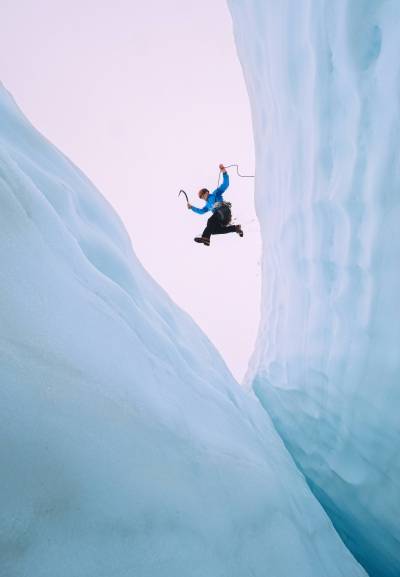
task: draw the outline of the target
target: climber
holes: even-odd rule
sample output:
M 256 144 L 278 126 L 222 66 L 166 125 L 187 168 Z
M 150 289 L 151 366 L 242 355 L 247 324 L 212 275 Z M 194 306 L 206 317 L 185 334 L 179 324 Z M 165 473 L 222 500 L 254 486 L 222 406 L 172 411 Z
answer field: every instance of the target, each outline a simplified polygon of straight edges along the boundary
M 220 164 L 219 167 L 223 174 L 223 183 L 215 190 L 211 194 L 207 188 L 202 188 L 198 194 L 199 198 L 206 202 L 205 206 L 200 209 L 193 206 L 188 202 L 187 207 L 198 214 L 203 214 L 210 211 L 214 214 L 207 220 L 207 225 L 203 232 L 201 237 L 195 237 L 194 242 L 202 243 L 206 246 L 210 246 L 210 236 L 213 234 L 224 234 L 232 232 L 236 232 L 241 237 L 243 237 L 243 232 L 240 225 L 229 225 L 232 217 L 231 210 L 231 204 L 224 201 L 222 196 L 229 185 L 229 176 L 224 165 Z

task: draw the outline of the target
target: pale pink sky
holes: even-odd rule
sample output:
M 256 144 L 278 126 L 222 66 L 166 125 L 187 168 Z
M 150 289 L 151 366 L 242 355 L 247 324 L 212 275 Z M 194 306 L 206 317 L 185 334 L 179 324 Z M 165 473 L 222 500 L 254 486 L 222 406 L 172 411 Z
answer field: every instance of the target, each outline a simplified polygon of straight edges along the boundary
M 186 189 L 197 206 L 203 205 L 194 195 L 200 187 L 216 188 L 219 163 L 238 163 L 243 173 L 254 174 L 254 155 L 250 112 L 244 82 L 234 46 L 230 16 L 225 0 L 145 0 L 3 0 L 0 25 L 0 78 L 33 124 L 79 166 L 114 206 L 128 229 L 134 249 L 147 269 L 181 307 L 192 316 L 218 348 L 236 377 L 241 380 L 253 347 L 258 323 L 260 290 L 260 241 L 253 203 L 254 179 L 240 179 L 231 172 L 231 186 L 224 197 L 232 202 L 237 221 L 242 223 L 246 235 L 242 240 L 236 234 L 213 237 L 210 249 L 194 243 L 193 239 L 205 226 L 207 215 L 200 216 L 188 211 L 183 200 L 176 197 L 180 188 Z

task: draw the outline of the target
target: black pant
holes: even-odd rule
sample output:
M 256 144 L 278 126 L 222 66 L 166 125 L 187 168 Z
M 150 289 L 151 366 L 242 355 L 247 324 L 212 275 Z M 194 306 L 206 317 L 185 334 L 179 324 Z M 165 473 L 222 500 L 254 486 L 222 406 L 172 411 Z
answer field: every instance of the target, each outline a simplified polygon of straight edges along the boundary
M 202 234 L 203 237 L 208 238 L 213 234 L 224 234 L 232 232 L 236 232 L 236 225 L 224 226 L 222 224 L 219 216 L 216 212 L 207 220 L 207 225 Z

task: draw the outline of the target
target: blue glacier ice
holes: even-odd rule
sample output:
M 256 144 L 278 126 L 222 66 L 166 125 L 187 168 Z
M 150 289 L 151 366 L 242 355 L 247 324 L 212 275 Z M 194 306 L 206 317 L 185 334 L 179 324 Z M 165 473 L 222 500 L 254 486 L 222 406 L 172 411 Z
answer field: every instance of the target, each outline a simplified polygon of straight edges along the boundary
M 292 0 L 229 0 L 237 46 L 252 106 L 257 165 L 256 204 L 263 237 L 263 263 L 262 318 L 256 347 L 246 379 L 265 407 L 290 452 L 351 551 L 373 577 L 400 576 L 400 86 L 400 3 L 396 0 L 328 0 L 296 2 Z
M 120 219 L 84 175 L 29 124 L 4 88 L 0 88 L 0 383 L 0 576 L 7 577 L 360 577 L 366 574 L 345 547 L 290 456 L 257 398 L 236 383 L 216 350 L 190 317 L 176 306 L 139 264 Z

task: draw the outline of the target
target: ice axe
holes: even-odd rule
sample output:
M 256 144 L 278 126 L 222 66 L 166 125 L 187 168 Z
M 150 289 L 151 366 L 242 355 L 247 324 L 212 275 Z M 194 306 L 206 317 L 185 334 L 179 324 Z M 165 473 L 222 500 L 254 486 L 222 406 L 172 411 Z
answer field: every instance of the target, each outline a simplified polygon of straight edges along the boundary
M 182 192 L 186 198 L 187 203 L 189 203 L 188 197 L 186 192 L 182 189 L 181 189 L 178 194 L 178 198 L 181 194 Z

